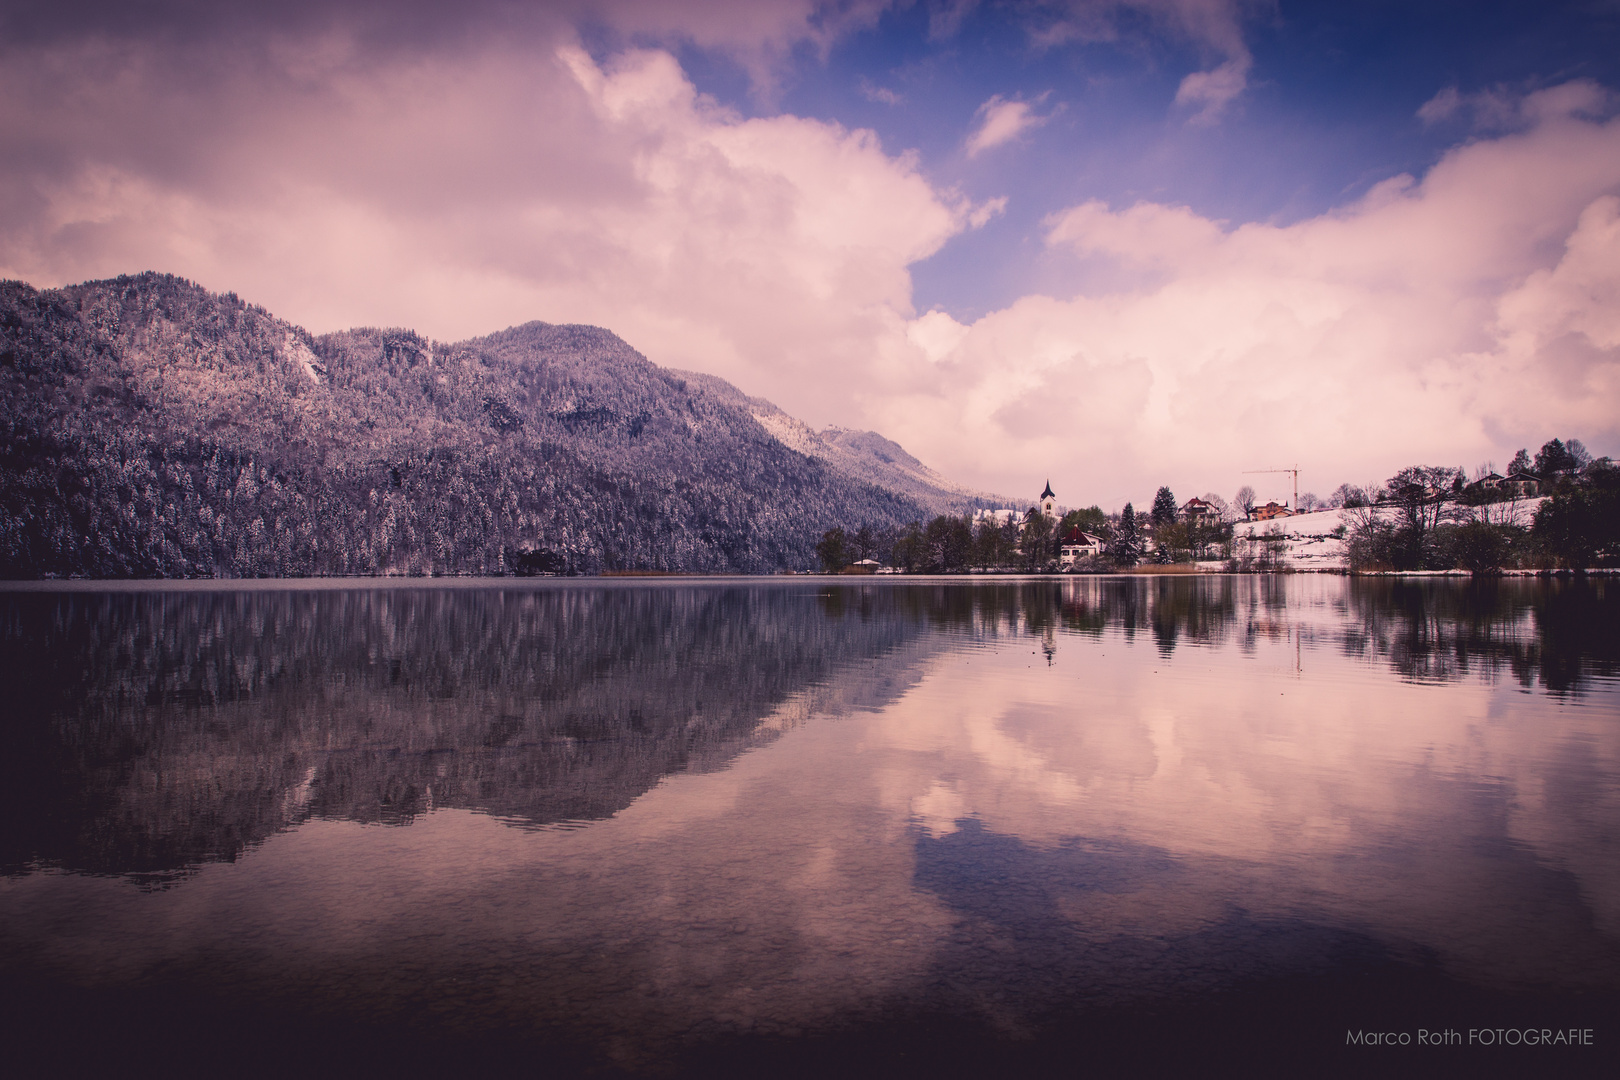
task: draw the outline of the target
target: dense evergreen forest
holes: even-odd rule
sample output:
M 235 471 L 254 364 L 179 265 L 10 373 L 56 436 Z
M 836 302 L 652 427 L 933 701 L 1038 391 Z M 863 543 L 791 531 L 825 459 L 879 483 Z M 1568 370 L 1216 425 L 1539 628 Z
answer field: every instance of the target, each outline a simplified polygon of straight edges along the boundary
M 532 323 L 455 345 L 431 342 L 408 330 L 358 329 L 317 337 L 229 294 L 216 295 L 175 276 L 145 274 L 51 290 L 0 282 L 0 577 L 221 577 L 370 574 L 487 574 L 546 571 L 661 570 L 755 572 L 815 567 L 814 540 L 836 523 L 853 520 L 891 528 L 927 515 L 913 494 L 882 487 L 784 445 L 739 404 L 743 395 L 660 369 L 605 329 Z

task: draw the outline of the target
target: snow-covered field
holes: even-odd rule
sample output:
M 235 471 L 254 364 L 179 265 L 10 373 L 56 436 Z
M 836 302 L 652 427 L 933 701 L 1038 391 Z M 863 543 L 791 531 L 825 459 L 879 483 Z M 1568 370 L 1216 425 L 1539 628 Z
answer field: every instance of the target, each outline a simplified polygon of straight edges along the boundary
M 1239 522 L 1234 527 L 1233 555 L 1238 558 L 1262 559 L 1270 549 L 1280 565 L 1297 570 L 1347 570 L 1345 536 L 1355 527 L 1357 516 L 1368 511 L 1329 509 L 1261 522 Z M 1542 498 L 1494 504 L 1477 509 L 1487 512 L 1493 521 L 1511 521 L 1528 527 Z M 1397 512 L 1391 508 L 1380 508 L 1375 512 L 1392 519 Z
M 1354 523 L 1345 519 L 1350 512 L 1335 510 L 1324 510 L 1263 522 L 1240 522 L 1233 527 L 1233 553 L 1235 557 L 1259 560 L 1270 551 L 1280 564 L 1299 570 L 1341 570 L 1347 568 L 1345 542 L 1337 533 L 1347 533 Z

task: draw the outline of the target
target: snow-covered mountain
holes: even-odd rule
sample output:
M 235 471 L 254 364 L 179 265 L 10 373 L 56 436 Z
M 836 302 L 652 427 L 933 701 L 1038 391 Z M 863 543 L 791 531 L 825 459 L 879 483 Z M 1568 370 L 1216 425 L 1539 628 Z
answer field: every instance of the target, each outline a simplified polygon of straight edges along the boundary
M 927 508 L 931 515 L 954 514 L 982 505 L 1012 505 L 1011 500 L 956 484 L 913 457 L 903 447 L 875 432 L 832 427 L 817 431 L 765 399 L 747 396 L 733 385 L 714 376 L 690 372 L 676 372 L 689 381 L 702 386 L 719 397 L 747 409 L 754 419 L 784 445 L 823 462 L 844 476 L 908 496 Z
M 144 274 L 50 290 L 0 281 L 0 577 L 254 575 L 377 573 L 497 573 L 514 567 L 755 572 L 815 566 L 814 543 L 832 526 L 890 528 L 972 503 L 968 494 L 874 433 L 814 432 L 778 409 L 715 378 L 660 369 L 606 329 L 531 323 L 460 343 L 431 342 L 406 329 L 358 329 L 318 337 L 230 294 L 213 294 L 178 277 Z

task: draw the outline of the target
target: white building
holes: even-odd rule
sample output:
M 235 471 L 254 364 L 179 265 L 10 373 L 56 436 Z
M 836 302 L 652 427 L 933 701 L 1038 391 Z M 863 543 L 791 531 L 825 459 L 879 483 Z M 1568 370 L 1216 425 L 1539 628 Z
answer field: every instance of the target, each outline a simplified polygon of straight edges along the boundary
M 1083 557 L 1100 557 L 1105 543 L 1102 538 L 1082 531 L 1077 528 L 1071 528 L 1062 539 L 1060 550 L 1060 566 L 1071 567 Z

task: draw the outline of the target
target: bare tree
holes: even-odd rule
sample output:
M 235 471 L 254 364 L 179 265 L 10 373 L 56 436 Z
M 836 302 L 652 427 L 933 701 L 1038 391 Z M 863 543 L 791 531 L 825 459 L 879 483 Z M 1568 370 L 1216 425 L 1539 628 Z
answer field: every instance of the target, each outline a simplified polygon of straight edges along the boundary
M 1255 492 L 1251 485 L 1243 485 L 1236 493 L 1233 500 L 1233 506 L 1244 514 L 1245 518 L 1251 516 L 1255 505 Z
M 1202 499 L 1213 506 L 1221 522 L 1230 523 L 1233 519 L 1233 510 L 1224 498 L 1212 492 L 1203 494 Z
M 1338 508 L 1350 508 L 1365 505 L 1370 501 L 1362 489 L 1348 483 L 1343 483 L 1329 496 L 1328 505 Z
M 1520 528 L 1528 528 L 1532 523 L 1535 509 L 1526 501 L 1516 496 L 1511 499 L 1483 504 L 1472 508 L 1467 512 L 1469 519 L 1475 522 L 1499 526 L 1510 526 Z
M 1390 498 L 1400 510 L 1407 526 L 1420 535 L 1425 535 L 1445 519 L 1444 501 L 1451 492 L 1460 470 L 1442 466 L 1413 466 L 1400 470 L 1388 483 Z

